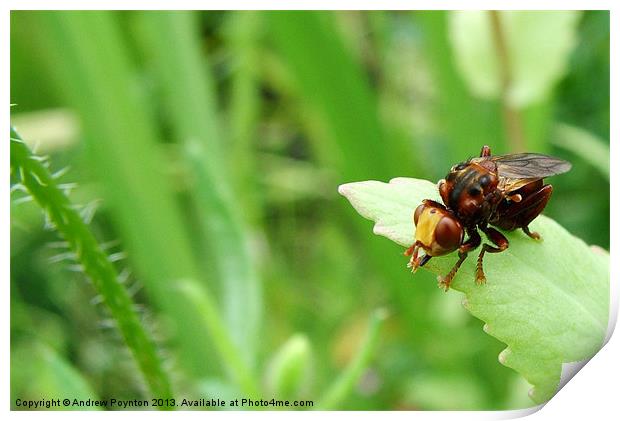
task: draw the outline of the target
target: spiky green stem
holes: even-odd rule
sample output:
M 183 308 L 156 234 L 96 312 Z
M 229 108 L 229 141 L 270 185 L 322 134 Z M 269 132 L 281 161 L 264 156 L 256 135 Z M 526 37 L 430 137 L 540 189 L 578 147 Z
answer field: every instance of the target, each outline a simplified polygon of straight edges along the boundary
M 125 341 L 135 359 L 154 398 L 169 398 L 173 396 L 169 380 L 158 355 L 156 346 L 139 319 L 132 300 L 124 286 L 119 282 L 117 272 L 105 253 L 66 195 L 57 185 L 53 177 L 38 157 L 31 152 L 12 127 L 10 133 L 11 171 L 20 181 L 47 215 L 57 231 L 66 241 L 92 283 L 95 289 L 103 298 L 103 303 L 107 306 Z

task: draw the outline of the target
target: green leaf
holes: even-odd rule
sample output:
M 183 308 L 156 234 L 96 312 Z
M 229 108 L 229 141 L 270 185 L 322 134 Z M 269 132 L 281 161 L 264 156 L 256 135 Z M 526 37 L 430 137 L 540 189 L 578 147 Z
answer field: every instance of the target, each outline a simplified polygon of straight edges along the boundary
M 500 11 L 499 15 L 506 44 L 511 82 L 507 96 L 508 102 L 517 109 L 544 99 L 553 86 L 566 71 L 569 55 L 577 42 L 577 27 L 581 13 L 576 11 Z M 450 36 L 457 65 L 473 94 L 483 98 L 492 99 L 500 97 L 502 89 L 502 79 L 489 11 L 457 11 L 450 14 Z
M 312 352 L 308 338 L 302 334 L 296 334 L 287 340 L 272 358 L 268 367 L 266 374 L 266 379 L 267 389 L 271 395 L 279 399 L 288 399 L 290 400 L 298 398 L 306 392 L 309 385 L 309 378 L 311 375 Z
M 610 179 L 610 152 L 609 147 L 604 140 L 584 129 L 567 124 L 561 123 L 557 123 L 554 128 L 550 139 L 551 143 L 578 156 L 590 164 L 596 169 L 608 180 Z
M 470 313 L 485 322 L 484 330 L 509 346 L 499 354 L 499 361 L 523 375 L 534 386 L 529 395 L 537 404 L 549 400 L 557 390 L 563 363 L 585 360 L 594 355 L 602 346 L 607 327 L 609 306 L 609 255 L 595 252 L 581 240 L 573 236 L 551 219 L 540 215 L 531 225 L 532 229 L 540 233 L 545 241 L 535 242 L 520 231 L 506 234 L 511 246 L 505 252 L 488 256 L 484 263 L 488 282 L 480 287 L 474 283 L 475 253 L 467 259 L 452 283 L 452 288 L 465 293 L 466 298 L 463 303 Z M 387 183 L 368 181 L 340 185 L 339 190 L 362 216 L 375 221 L 374 232 L 388 238 L 405 247 L 412 245 L 414 236 L 413 211 L 424 199 L 440 200 L 435 185 L 425 180 L 396 178 Z M 445 275 L 457 260 L 456 253 L 445 256 L 432 258 L 424 268 L 438 275 Z M 403 256 L 403 271 L 407 261 Z

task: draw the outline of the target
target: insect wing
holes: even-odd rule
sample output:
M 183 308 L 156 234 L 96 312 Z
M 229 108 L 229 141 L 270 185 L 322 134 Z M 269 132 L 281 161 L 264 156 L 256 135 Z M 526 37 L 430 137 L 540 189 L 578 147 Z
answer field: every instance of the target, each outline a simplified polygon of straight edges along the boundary
M 514 154 L 493 156 L 485 159 L 489 159 L 496 163 L 498 176 L 510 179 L 525 179 L 532 180 L 539 179 L 567 172 L 571 169 L 571 164 L 565 160 L 541 154 L 531 153 L 522 153 L 520 154 Z

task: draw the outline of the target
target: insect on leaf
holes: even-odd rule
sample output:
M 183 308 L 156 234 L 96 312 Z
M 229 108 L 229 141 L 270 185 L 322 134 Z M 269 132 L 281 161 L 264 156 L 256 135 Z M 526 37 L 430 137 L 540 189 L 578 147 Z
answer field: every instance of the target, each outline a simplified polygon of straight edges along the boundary
M 468 258 L 453 281 L 452 288 L 465 294 L 464 305 L 471 314 L 485 322 L 484 331 L 508 345 L 499 355 L 500 362 L 520 373 L 533 386 L 529 396 L 537 403 L 542 403 L 553 397 L 559 386 L 563 363 L 587 360 L 601 348 L 606 334 L 609 310 L 609 256 L 595 252 L 581 240 L 573 236 L 553 220 L 541 215 L 529 226 L 543 237 L 543 241 L 532 240 L 520 231 L 506 233 L 511 245 L 505 252 L 491 255 L 485 260 L 486 284 L 479 286 L 474 281 L 476 254 Z M 374 233 L 389 238 L 405 248 L 414 242 L 413 212 L 423 199 L 440 200 L 436 186 L 428 181 L 408 178 L 396 178 L 387 183 L 376 181 L 366 181 L 340 185 L 339 192 L 347 198 L 360 215 L 375 222 Z M 435 257 L 423 268 L 439 275 L 445 275 L 457 259 L 456 252 L 446 256 Z M 403 271 L 408 260 L 403 256 Z

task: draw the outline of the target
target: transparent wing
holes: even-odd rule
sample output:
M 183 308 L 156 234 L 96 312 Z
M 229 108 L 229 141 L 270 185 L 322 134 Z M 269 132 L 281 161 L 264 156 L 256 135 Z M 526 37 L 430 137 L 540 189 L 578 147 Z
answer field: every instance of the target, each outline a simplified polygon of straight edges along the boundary
M 471 161 L 491 160 L 495 162 L 497 166 L 498 176 L 510 179 L 522 179 L 535 180 L 567 172 L 571 169 L 571 164 L 565 160 L 541 154 L 531 153 L 522 153 L 520 154 L 514 154 L 493 156 L 486 158 L 475 158 Z

